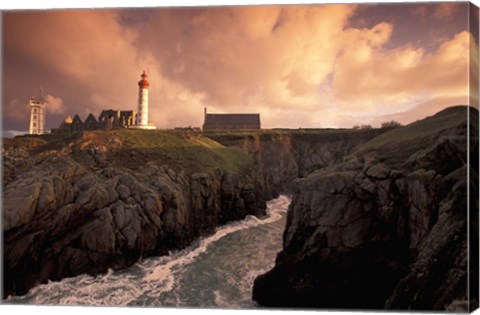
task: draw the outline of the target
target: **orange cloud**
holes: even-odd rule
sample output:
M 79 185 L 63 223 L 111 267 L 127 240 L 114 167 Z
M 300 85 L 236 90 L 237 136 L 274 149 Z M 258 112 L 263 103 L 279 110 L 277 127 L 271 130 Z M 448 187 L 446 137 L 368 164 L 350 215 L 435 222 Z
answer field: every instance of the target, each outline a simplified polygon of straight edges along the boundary
M 90 111 L 98 115 L 102 108 L 135 109 L 137 100 L 137 82 L 142 69 L 149 71 L 151 118 L 161 129 L 182 126 L 201 126 L 204 106 L 216 112 L 261 112 L 263 127 L 293 127 L 350 126 L 361 123 L 376 123 L 379 118 L 426 104 L 431 107 L 431 99 L 441 103 L 462 101 L 468 97 L 468 49 L 472 47 L 469 33 L 461 32 L 447 39 L 433 52 L 417 45 L 391 46 L 396 29 L 394 21 L 384 21 L 370 27 L 349 27 L 349 19 L 356 13 L 357 5 L 330 5 L 259 6 L 168 9 L 130 11 L 114 10 L 69 10 L 8 13 L 4 15 L 4 45 L 5 83 L 4 112 L 20 121 L 22 114 L 18 104 L 40 85 L 52 96 L 55 119 L 46 119 L 49 124 L 61 122 L 61 115 L 78 113 L 85 117 Z M 451 7 L 437 7 L 440 16 L 456 12 Z
M 44 97 L 44 98 L 46 105 L 46 109 L 47 113 L 58 114 L 65 114 L 65 107 L 61 98 L 53 96 L 49 94 Z
M 468 79 L 469 39 L 471 35 L 466 31 L 443 43 L 433 54 L 427 54 L 421 49 L 413 47 L 404 47 L 393 50 L 388 50 L 381 47 L 374 49 L 373 45 L 360 41 L 359 46 L 349 50 L 337 60 L 332 90 L 336 98 L 349 108 L 358 108 L 360 102 L 370 110 L 384 109 L 387 104 L 390 111 L 398 111 L 404 109 L 406 103 L 414 104 L 426 99 L 442 97 L 462 97 L 463 103 L 467 103 L 468 89 Z M 368 54 L 357 52 L 360 50 L 367 50 Z

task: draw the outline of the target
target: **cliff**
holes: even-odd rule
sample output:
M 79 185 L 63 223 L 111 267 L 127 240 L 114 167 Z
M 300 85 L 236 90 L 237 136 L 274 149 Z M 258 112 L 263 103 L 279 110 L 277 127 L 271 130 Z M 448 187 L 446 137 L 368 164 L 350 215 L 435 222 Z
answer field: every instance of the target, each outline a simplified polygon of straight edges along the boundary
M 477 306 L 478 286 L 478 110 L 470 110 L 471 123 L 467 126 L 467 108 L 459 106 L 447 109 L 433 116 L 404 127 L 395 129 L 378 136 L 358 147 L 344 159 L 296 181 L 283 240 L 283 249 L 278 255 L 273 269 L 255 280 L 252 298 L 263 306 L 320 308 L 430 310 L 467 311 Z M 470 197 L 470 212 L 467 206 L 467 193 Z M 467 173 L 471 177 L 467 183 Z
M 364 143 L 384 130 L 353 131 L 349 130 L 286 130 L 251 132 L 207 132 L 204 136 L 199 133 L 131 130 L 86 132 L 71 136 L 54 135 L 5 139 L 3 149 L 3 215 L 5 270 L 5 294 L 22 294 L 35 284 L 84 273 L 97 274 L 112 268 L 116 270 L 127 267 L 142 257 L 166 254 L 170 250 L 186 246 L 194 239 L 212 232 L 214 228 L 229 221 L 244 218 L 247 214 L 262 215 L 266 206 L 264 201 L 291 191 L 294 179 L 336 162 L 358 145 Z
M 229 133 L 213 132 L 207 134 L 208 138 L 195 133 L 129 130 L 87 132 L 71 136 L 54 135 L 39 137 L 21 137 L 14 139 L 5 139 L 3 149 L 3 216 L 5 271 L 5 294 L 21 294 L 37 283 L 85 273 L 96 274 L 111 268 L 117 270 L 127 267 L 142 257 L 166 254 L 170 250 L 184 247 L 197 237 L 211 233 L 214 228 L 231 220 L 241 219 L 248 214 L 262 215 L 265 208 L 264 200 L 273 198 L 282 192 L 291 191 L 293 180 L 314 170 L 331 164 L 349 152 L 356 146 L 367 141 L 382 131 L 319 130 L 315 131 L 273 131 Z
M 71 136 L 40 136 L 5 139 L 2 150 L 3 166 L 4 294 L 22 294 L 35 284 L 83 273 L 97 274 L 111 268 L 115 270 L 127 267 L 142 257 L 165 254 L 170 250 L 186 246 L 194 239 L 212 232 L 218 226 L 232 220 L 243 219 L 247 214 L 262 215 L 265 209 L 264 199 L 251 157 L 234 148 L 228 148 L 200 135 L 158 131 L 118 130 L 86 132 Z
M 348 129 L 306 129 L 300 130 L 274 129 L 257 132 L 240 131 L 226 132 L 205 132 L 206 136 L 226 146 L 240 149 L 254 159 L 255 166 L 266 200 L 276 197 L 281 193 L 292 194 L 295 179 L 304 177 L 318 169 L 324 168 L 340 161 L 358 146 L 385 132 L 385 129 L 356 130 Z

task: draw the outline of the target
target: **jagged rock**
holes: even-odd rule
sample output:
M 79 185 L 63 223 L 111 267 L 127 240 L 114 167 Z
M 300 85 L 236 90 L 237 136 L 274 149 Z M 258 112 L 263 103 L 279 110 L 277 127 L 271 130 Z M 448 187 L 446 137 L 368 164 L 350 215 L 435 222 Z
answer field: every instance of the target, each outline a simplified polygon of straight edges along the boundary
M 6 231 L 27 223 L 31 221 L 35 214 L 36 205 L 40 196 L 41 188 L 41 183 L 37 182 L 27 186 L 10 186 L 6 188 L 3 197 L 3 230 Z
M 115 235 L 112 223 L 113 218 L 109 208 L 104 208 L 93 212 L 94 220 L 84 227 L 81 237 L 80 246 L 90 251 L 106 254 L 113 254 L 115 250 Z
M 120 184 L 119 184 L 116 189 L 117 193 L 118 191 L 119 196 L 122 200 L 126 201 L 130 195 L 130 190 L 127 186 Z
M 316 170 L 331 166 L 342 160 L 357 146 L 367 141 L 382 132 L 381 130 L 366 130 L 346 135 L 342 133 L 332 134 L 294 132 L 290 135 L 284 134 L 262 134 L 258 136 L 246 136 L 233 144 L 254 158 L 257 173 L 261 176 L 261 181 L 258 185 L 265 195 L 266 200 L 277 196 L 281 192 L 290 194 L 293 190 L 295 179 L 305 177 Z M 364 165 L 355 157 L 349 157 L 348 165 L 353 171 Z M 229 135 L 224 138 L 223 136 L 211 135 L 213 139 L 226 145 L 232 145 Z M 346 165 L 343 170 L 348 170 Z
M 376 180 L 380 180 L 389 178 L 389 170 L 386 165 L 382 164 L 375 164 L 377 165 L 367 166 L 366 169 L 365 174 L 368 178 L 372 178 Z
M 433 171 L 419 170 L 410 173 L 404 178 L 389 179 L 388 170 L 384 167 L 368 175 L 368 184 L 353 181 L 354 175 L 348 172 L 317 172 L 299 184 L 290 207 L 284 239 L 284 249 L 279 255 L 274 269 L 256 279 L 253 298 L 266 306 L 342 308 L 389 308 L 442 309 L 455 298 L 463 298 L 462 294 L 456 295 L 449 289 L 450 294 L 440 298 L 427 292 L 439 292 L 433 288 L 444 282 L 437 281 L 422 290 L 424 297 L 422 304 L 413 302 L 414 288 L 396 287 L 401 279 L 407 275 L 410 263 L 415 260 L 419 266 L 402 283 L 418 286 L 417 274 L 433 268 L 433 258 L 441 262 L 452 261 L 444 270 L 445 274 L 435 274 L 436 279 L 445 279 L 457 287 L 466 287 L 466 264 L 453 261 L 451 257 L 444 256 L 446 248 L 458 249 L 457 243 L 450 240 L 467 233 L 460 228 L 466 228 L 466 213 L 458 217 L 460 209 L 467 209 L 458 204 L 455 208 L 457 217 L 438 222 L 438 218 L 445 210 L 451 208 L 449 199 L 439 195 L 442 186 L 435 181 L 442 182 Z M 454 184 L 452 193 L 465 199 L 466 191 L 454 190 Z M 369 199 L 374 201 L 374 206 L 370 209 L 365 208 L 364 202 Z M 398 189 L 396 181 L 406 181 L 406 189 Z M 409 291 L 409 297 L 393 298 L 384 304 L 390 296 L 399 296 Z M 432 253 L 433 242 L 440 242 L 442 247 Z M 448 270 L 463 270 L 463 273 L 448 276 Z M 432 305 L 425 301 L 436 301 Z M 394 293 L 395 288 L 402 293 Z M 460 243 L 465 238 L 459 238 Z M 426 275 L 426 279 L 433 276 Z
M 109 268 L 118 269 L 130 266 L 143 256 L 166 254 L 173 249 L 185 247 L 199 236 L 213 232 L 218 225 L 228 221 L 242 219 L 248 214 L 263 215 L 266 207 L 262 191 L 256 186 L 258 181 L 253 170 L 243 174 L 226 173 L 219 170 L 212 172 L 200 172 L 187 169 L 177 171 L 167 165 L 162 164 L 155 155 L 151 157 L 140 150 L 132 150 L 136 154 L 146 160 L 142 169 L 132 165 L 129 156 L 124 160 L 123 144 L 113 136 L 96 144 L 96 133 L 87 136 L 76 138 L 55 150 L 41 151 L 39 155 L 30 155 L 29 150 L 3 149 L 8 161 L 12 157 L 23 159 L 31 168 L 17 169 L 9 182 L 5 183 L 3 199 L 3 221 L 5 265 L 5 294 L 22 294 L 35 284 L 85 273 L 96 274 L 105 271 Z M 19 165 L 19 161 L 11 166 Z
M 347 158 L 341 163 L 322 169 L 297 182 L 288 214 L 283 249 L 278 255 L 273 269 L 255 279 L 252 298 L 263 306 L 278 307 L 417 310 L 472 310 L 479 302 L 468 297 L 478 296 L 478 281 L 469 279 L 478 279 L 478 268 L 468 268 L 468 264 L 478 266 L 478 162 L 478 130 L 467 139 L 466 123 L 462 123 L 423 137 L 419 132 L 398 133 L 403 137 L 408 134 L 416 137 L 400 145 L 396 142 L 405 138 L 389 136 L 393 144 L 383 141 L 384 145 L 375 152 L 389 162 L 377 163 L 374 153 L 367 151 L 362 156 Z M 411 129 L 421 132 L 430 131 L 417 122 Z M 422 143 L 421 150 L 398 152 L 400 147 L 417 148 Z M 470 185 L 471 211 L 467 212 L 467 190 Z M 472 148 L 470 160 L 472 164 L 467 164 L 467 140 Z M 402 156 L 405 152 L 411 152 L 411 156 Z M 466 117 L 459 115 L 459 123 Z M 467 169 L 471 175 L 467 183 Z M 438 124 L 427 122 L 427 127 Z M 355 164 L 363 159 L 362 165 Z

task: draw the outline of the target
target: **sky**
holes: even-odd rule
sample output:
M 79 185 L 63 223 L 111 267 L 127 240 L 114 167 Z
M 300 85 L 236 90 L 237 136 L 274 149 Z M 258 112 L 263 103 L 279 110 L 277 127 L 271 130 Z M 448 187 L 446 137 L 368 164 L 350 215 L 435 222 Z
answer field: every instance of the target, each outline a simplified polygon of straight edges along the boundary
M 98 117 L 102 109 L 136 110 L 140 75 L 144 69 L 149 73 L 149 118 L 161 129 L 187 126 L 200 127 L 203 122 L 203 111 L 206 106 L 209 113 L 260 113 L 262 128 L 349 128 L 355 125 L 370 124 L 375 127 L 386 121 L 393 120 L 406 124 L 433 114 L 446 107 L 478 102 L 478 94 L 469 95 L 469 68 L 478 68 L 478 49 L 478 30 L 470 32 L 468 3 L 411 3 L 225 6 L 166 8 L 38 10 L 2 11 L 2 108 L 3 136 L 10 136 L 28 131 L 30 96 L 39 96 L 40 86 L 47 105 L 46 129 L 56 128 L 66 116 L 78 114 L 84 120 L 90 112 Z M 472 83 L 478 82 L 478 75 L 471 78 Z

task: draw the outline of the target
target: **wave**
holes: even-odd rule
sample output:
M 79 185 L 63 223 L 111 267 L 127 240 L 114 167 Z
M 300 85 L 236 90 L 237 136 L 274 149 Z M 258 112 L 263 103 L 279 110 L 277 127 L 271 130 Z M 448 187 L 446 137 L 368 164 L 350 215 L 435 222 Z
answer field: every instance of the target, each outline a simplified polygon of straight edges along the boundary
M 171 260 L 160 265 L 159 265 L 149 272 L 143 279 L 147 281 L 162 281 L 174 275 L 171 271 L 173 267 L 177 267 L 186 265 L 190 263 L 201 254 L 207 251 L 208 247 L 229 234 L 257 226 L 272 223 L 280 219 L 286 211 L 285 204 L 289 203 L 289 198 L 285 196 L 281 196 L 278 198 L 267 203 L 267 214 L 266 218 L 260 219 L 254 216 L 247 216 L 244 220 L 228 224 L 218 228 L 213 235 L 203 239 L 201 239 L 200 244 L 194 249 L 185 250 L 180 252 L 180 255 L 176 254 L 170 254 Z M 145 269 L 151 269 L 151 263 L 148 262 Z M 171 290 L 171 286 L 165 287 L 165 291 Z M 168 281 L 169 285 L 172 281 Z
M 273 223 L 284 217 L 290 202 L 289 197 L 282 196 L 267 203 L 266 217 L 258 218 L 254 216 L 247 216 L 244 220 L 233 222 L 218 228 L 213 235 L 198 240 L 185 249 L 174 251 L 166 256 L 148 258 L 135 264 L 130 268 L 116 272 L 109 270 L 106 274 L 97 276 L 81 275 L 76 277 L 64 279 L 58 282 L 52 282 L 34 287 L 27 295 L 18 297 L 9 296 L 5 302 L 12 303 L 52 305 L 82 305 L 105 306 L 125 306 L 129 305 L 142 306 L 169 305 L 182 305 L 181 299 L 175 291 L 176 282 L 182 277 L 182 271 L 210 248 L 215 243 L 233 233 L 259 226 Z M 269 269 L 262 268 L 262 270 L 250 270 L 248 275 L 239 281 L 238 285 L 243 287 L 252 283 L 256 275 Z M 216 290 L 215 295 L 216 305 L 222 307 L 228 306 L 220 291 Z

